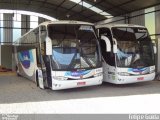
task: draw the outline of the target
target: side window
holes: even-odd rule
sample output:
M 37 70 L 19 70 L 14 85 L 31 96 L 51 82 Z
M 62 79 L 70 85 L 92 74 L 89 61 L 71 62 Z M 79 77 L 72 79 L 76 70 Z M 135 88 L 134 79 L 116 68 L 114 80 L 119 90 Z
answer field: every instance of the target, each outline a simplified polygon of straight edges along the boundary
M 38 43 L 39 41 L 39 28 L 37 28 L 33 31 L 35 40 L 34 43 Z
M 33 31 L 34 35 L 34 39 L 35 37 L 34 42 L 36 49 L 37 62 L 37 66 L 40 67 L 41 63 L 40 57 L 39 46 L 39 27 L 37 28 Z
M 37 50 L 36 48 L 37 54 L 37 63 L 38 67 L 41 67 L 41 64 L 43 67 L 43 63 L 42 56 L 45 55 L 45 45 L 46 31 L 45 26 L 41 26 L 37 28 L 34 32 L 36 36 L 36 38 L 37 48 L 36 46 Z
M 40 48 L 41 56 L 40 57 L 42 68 L 45 68 L 45 63 L 44 59 L 46 56 L 45 48 L 46 50 L 45 42 L 47 35 L 47 33 L 46 26 L 40 26 L 39 30 L 40 32 L 39 36 L 40 40 Z
M 106 28 L 100 28 L 99 31 L 99 35 L 102 36 L 103 35 L 109 38 L 111 45 L 111 49 L 112 51 L 110 52 L 106 52 L 106 45 L 105 41 L 101 40 L 100 41 L 101 48 L 102 54 L 103 57 L 106 63 L 112 66 L 115 66 L 115 54 L 113 52 L 113 45 L 112 37 L 110 29 Z
M 40 28 L 40 32 L 41 46 L 41 54 L 44 55 L 45 55 L 45 41 L 47 34 L 46 27 L 45 26 L 41 26 Z

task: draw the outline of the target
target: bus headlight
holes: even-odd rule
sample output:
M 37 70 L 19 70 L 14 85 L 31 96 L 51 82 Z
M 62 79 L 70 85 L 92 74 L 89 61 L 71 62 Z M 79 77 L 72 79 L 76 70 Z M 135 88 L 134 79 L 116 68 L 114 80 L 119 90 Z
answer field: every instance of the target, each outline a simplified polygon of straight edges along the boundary
M 154 73 L 156 71 L 154 70 L 150 70 L 150 73 Z
M 118 75 L 125 76 L 129 76 L 130 74 L 126 72 L 118 72 Z
M 150 69 L 150 73 L 154 73 L 155 71 L 155 66 L 151 66 Z
M 98 77 L 104 75 L 102 73 L 98 73 L 94 75 L 94 77 Z

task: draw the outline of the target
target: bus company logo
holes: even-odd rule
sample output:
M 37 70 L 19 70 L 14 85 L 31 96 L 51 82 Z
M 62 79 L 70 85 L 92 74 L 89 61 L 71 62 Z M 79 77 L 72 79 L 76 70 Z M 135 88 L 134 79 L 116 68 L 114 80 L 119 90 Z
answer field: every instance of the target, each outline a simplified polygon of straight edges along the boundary
M 138 32 L 146 33 L 148 31 L 145 29 L 138 29 Z
M 73 76 L 77 77 L 75 76 L 80 76 L 80 73 L 78 72 L 71 72 L 71 74 L 69 75 Z
M 76 71 L 70 72 L 70 71 L 65 73 L 65 76 L 69 76 L 78 77 L 82 78 L 80 77 L 84 78 L 82 77 L 90 72 L 90 70 L 83 70 L 81 71 Z
M 22 64 L 24 68 L 28 69 L 30 67 L 30 63 L 34 61 L 33 60 L 32 51 L 28 50 L 30 51 L 23 51 L 18 53 L 18 55 L 19 59 Z
M 90 31 L 94 31 L 92 27 L 93 26 L 81 25 L 79 29 L 80 30 Z
M 141 73 L 147 69 L 148 68 L 129 68 L 128 71 L 131 72 L 137 72 L 143 74 Z
M 18 120 L 18 117 L 20 116 L 13 114 L 15 115 L 7 114 L 2 114 L 2 120 Z

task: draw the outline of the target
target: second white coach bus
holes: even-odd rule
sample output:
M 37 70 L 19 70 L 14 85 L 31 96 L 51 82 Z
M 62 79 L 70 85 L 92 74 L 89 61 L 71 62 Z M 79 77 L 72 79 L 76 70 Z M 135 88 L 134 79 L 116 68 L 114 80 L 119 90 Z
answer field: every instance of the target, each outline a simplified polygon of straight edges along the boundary
M 94 25 L 90 23 L 77 21 L 56 21 L 52 22 L 45 22 L 41 24 L 36 28 L 27 33 L 20 38 L 14 43 L 16 63 L 17 67 L 17 74 L 28 78 L 36 82 L 39 87 L 43 89 L 46 88 L 51 88 L 52 90 L 56 90 L 86 86 L 99 85 L 101 84 L 103 79 L 103 75 L 101 59 L 101 55 L 99 43 L 96 35 Z
M 104 81 L 116 84 L 122 84 L 133 83 L 137 82 L 150 81 L 154 79 L 155 77 L 155 67 L 154 54 L 156 54 L 156 49 L 150 37 L 146 28 L 142 26 L 127 24 L 115 24 L 111 25 L 100 25 L 96 26 L 99 37 L 101 37 L 100 43 L 102 50 L 103 61 Z

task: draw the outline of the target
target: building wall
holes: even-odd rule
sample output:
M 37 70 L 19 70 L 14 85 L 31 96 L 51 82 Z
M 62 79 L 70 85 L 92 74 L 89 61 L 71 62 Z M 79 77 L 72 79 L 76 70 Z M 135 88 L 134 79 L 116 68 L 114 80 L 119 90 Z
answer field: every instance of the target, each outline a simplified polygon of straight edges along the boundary
M 129 15 L 129 24 L 135 24 L 145 26 L 145 14 L 144 16 L 145 11 L 143 10 L 138 11 L 134 12 Z
M 1 57 L 1 65 L 9 69 L 12 69 L 12 46 L 6 45 L 2 45 L 1 48 L 1 54 L 2 52 Z
M 3 17 L 4 21 L 3 23 L 4 27 L 3 34 L 4 38 L 3 40 L 4 42 L 2 46 L 1 47 L 1 65 L 7 68 L 12 69 L 12 48 L 11 44 L 13 40 L 13 34 L 12 30 L 13 24 L 13 14 L 6 14 L 2 15 L 5 17 Z
M 160 11 L 157 11 L 155 14 L 155 20 L 156 26 L 155 29 L 156 27 L 155 34 L 160 34 Z M 155 10 L 160 10 L 160 5 L 158 6 L 157 7 L 156 5 Z M 157 36 L 157 38 L 160 38 L 160 36 Z
M 155 34 L 158 34 L 156 35 L 156 42 L 157 42 L 157 53 L 159 53 L 157 54 L 157 72 L 160 73 L 160 64 L 159 61 L 160 61 L 160 11 L 158 11 L 155 13 L 155 24 L 157 24 L 155 25 Z M 155 7 L 155 10 L 160 10 L 160 5 Z M 158 35 L 159 34 L 159 35 Z
M 141 15 L 145 13 L 145 11 L 144 10 L 140 10 L 140 11 L 133 12 L 129 14 L 127 14 L 122 17 L 115 17 L 108 19 L 95 23 L 96 24 L 129 24 L 127 23 L 131 24 L 135 24 L 144 26 L 145 24 L 145 15 Z
M 101 21 L 100 21 L 94 24 L 97 24 L 95 25 L 100 24 L 124 24 L 125 22 L 125 17 L 114 17 L 109 19 L 108 19 Z
M 10 44 L 13 40 L 13 34 L 12 30 L 13 24 L 13 14 L 7 14 L 9 13 L 3 15 L 4 17 L 3 16 L 4 22 L 3 21 L 4 28 L 3 32 L 4 31 L 3 33 L 4 39 L 3 41 L 7 43 L 9 42 Z
M 1 44 L 0 46 L 0 67 L 1 65 Z
M 30 30 L 30 23 L 29 25 L 30 21 L 29 23 L 30 19 L 30 16 L 26 15 L 21 15 L 21 21 L 22 19 L 21 26 L 23 29 L 21 31 L 21 35 L 23 35 Z
M 14 57 L 12 53 L 13 53 L 13 48 L 12 43 L 14 38 L 13 38 L 14 36 L 13 35 L 17 33 L 12 31 L 18 29 L 22 32 L 21 33 L 20 35 L 22 35 L 29 31 L 33 26 L 30 26 L 31 21 L 30 20 L 30 16 L 26 15 L 21 15 L 21 21 L 19 21 L 17 17 L 16 22 L 17 22 L 21 23 L 21 27 L 19 28 L 14 23 L 14 19 L 13 19 L 15 15 L 10 13 L 4 13 L 3 16 L 3 26 L 1 24 L 0 27 L 3 27 L 3 39 L 0 42 L 0 65 L 7 68 L 14 70 L 15 70 L 15 64 Z M 40 17 L 38 17 L 38 19 L 37 23 L 33 25 L 37 25 L 36 26 L 40 23 L 45 22 L 43 21 L 47 21 L 48 20 Z M 32 23 L 33 24 L 33 22 L 36 22 L 36 21 L 32 21 Z

